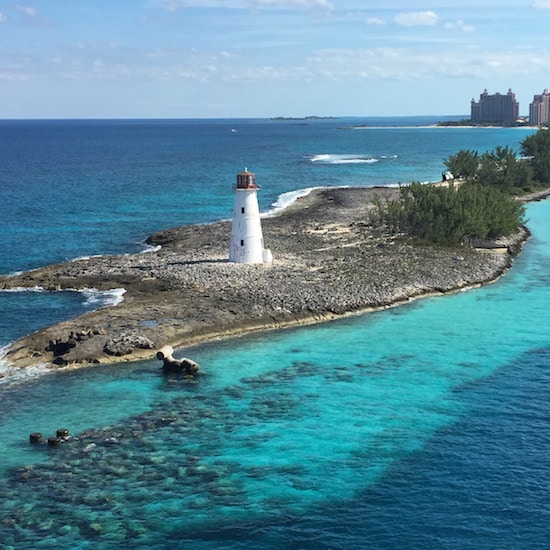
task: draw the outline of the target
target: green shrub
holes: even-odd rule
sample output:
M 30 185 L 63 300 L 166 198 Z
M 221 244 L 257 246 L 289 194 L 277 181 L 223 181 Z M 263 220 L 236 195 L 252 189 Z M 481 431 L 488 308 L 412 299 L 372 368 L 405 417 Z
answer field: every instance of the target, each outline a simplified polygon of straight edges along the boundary
M 376 203 L 379 217 L 390 231 L 404 233 L 421 241 L 445 245 L 455 245 L 464 244 L 473 238 L 482 239 L 508 235 L 516 232 L 523 221 L 524 209 L 522 205 L 509 195 L 491 187 L 473 183 L 466 183 L 458 187 L 452 185 L 448 188 L 414 183 L 409 186 L 401 188 L 399 198 Z

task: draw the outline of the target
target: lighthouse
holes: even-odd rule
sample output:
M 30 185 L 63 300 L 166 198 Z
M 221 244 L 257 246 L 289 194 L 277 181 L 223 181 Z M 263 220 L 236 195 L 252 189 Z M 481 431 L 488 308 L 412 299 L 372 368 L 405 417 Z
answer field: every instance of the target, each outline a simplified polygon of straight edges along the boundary
M 256 182 L 255 174 L 246 169 L 237 175 L 237 182 L 235 190 L 234 208 L 229 255 L 229 262 L 260 264 L 258 263 L 272 263 L 271 251 L 264 248 L 264 246 L 257 195 L 258 186 Z

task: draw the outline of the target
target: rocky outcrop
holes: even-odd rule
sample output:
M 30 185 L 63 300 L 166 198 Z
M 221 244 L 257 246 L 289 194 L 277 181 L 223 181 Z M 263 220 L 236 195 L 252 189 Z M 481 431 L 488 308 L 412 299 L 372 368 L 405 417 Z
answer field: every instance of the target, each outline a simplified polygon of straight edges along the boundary
M 156 348 L 153 341 L 138 330 L 131 330 L 129 331 L 123 331 L 111 335 L 106 342 L 103 349 L 107 354 L 115 356 L 123 356 L 131 354 L 137 349 L 151 350 Z
M 10 277 L 0 277 L 0 288 L 33 287 L 38 285 L 48 289 L 93 287 L 101 289 L 127 288 L 124 300 L 116 306 L 98 310 L 23 338 L 10 346 L 4 358 L 14 365 L 22 367 L 46 363 L 62 366 L 123 361 L 155 357 L 155 350 L 167 344 L 179 348 L 216 338 L 233 336 L 240 333 L 322 321 L 345 315 L 393 305 L 428 294 L 449 292 L 495 280 L 511 266 L 514 256 L 506 250 L 516 253 L 529 234 L 525 230 L 511 239 L 502 253 L 464 248 L 454 249 L 414 245 L 404 238 L 397 239 L 370 223 L 369 217 L 373 196 L 394 194 L 399 190 L 384 188 L 333 188 L 315 190 L 275 216 L 263 219 L 262 224 L 265 243 L 273 252 L 272 266 L 228 263 L 227 259 L 230 231 L 229 222 L 169 229 L 150 236 L 148 243 L 162 247 L 143 254 L 97 257 L 51 266 Z

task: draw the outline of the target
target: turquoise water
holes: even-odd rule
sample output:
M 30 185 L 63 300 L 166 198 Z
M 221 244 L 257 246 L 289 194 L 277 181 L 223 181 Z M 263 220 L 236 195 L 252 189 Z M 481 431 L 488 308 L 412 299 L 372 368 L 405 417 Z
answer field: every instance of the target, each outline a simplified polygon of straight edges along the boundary
M 548 458 L 550 451 L 549 407 L 550 339 L 550 201 L 528 205 L 527 213 L 533 236 L 512 270 L 493 285 L 448 296 L 419 300 L 397 308 L 302 329 L 266 333 L 193 348 L 184 352 L 203 366 L 197 383 L 162 376 L 157 361 L 50 374 L 0 387 L 1 464 L 0 497 L 0 546 L 18 548 L 113 548 L 123 544 L 130 548 L 546 548 L 550 522 Z M 30 446 L 27 435 L 35 430 L 53 436 L 58 428 L 68 428 L 74 438 L 58 447 Z
M 435 459 L 428 478 L 446 478 L 460 487 L 462 478 L 479 475 L 470 469 L 487 466 L 479 452 L 505 424 L 522 424 L 517 437 L 533 439 L 530 430 L 537 430 L 537 467 L 513 471 L 500 482 L 526 487 L 519 500 L 494 502 L 492 508 L 478 507 L 477 514 L 496 531 L 485 540 L 473 526 L 455 517 L 452 485 L 427 523 L 438 532 L 418 533 L 418 548 L 449 530 L 459 534 L 458 546 L 513 548 L 517 514 L 531 517 L 521 536 L 532 536 L 530 548 L 543 547 L 549 517 L 547 453 L 550 449 L 548 422 L 548 382 L 550 307 L 548 264 L 550 253 L 549 203 L 532 204 L 528 210 L 535 235 L 514 269 L 495 285 L 442 298 L 431 298 L 386 311 L 306 329 L 279 332 L 196 348 L 191 353 L 205 371 L 196 384 L 162 378 L 156 362 L 51 375 L 14 387 L 2 402 L 3 454 L 15 463 L 35 463 L 33 467 L 8 469 L 0 487 L 4 525 L 0 530 L 0 539 L 17 547 L 111 548 L 117 540 L 134 547 L 216 547 L 362 547 L 368 540 L 354 534 L 354 524 L 338 544 L 322 516 L 353 513 L 357 500 L 381 498 L 378 492 L 400 471 L 412 476 L 432 447 L 462 424 L 464 444 L 457 446 L 462 469 L 450 472 L 448 461 Z M 498 378 L 501 370 L 532 389 L 525 397 L 540 419 L 532 426 L 525 424 L 525 410 L 508 407 L 503 419 L 491 419 L 492 409 L 503 405 L 517 388 Z M 54 449 L 29 447 L 27 433 L 38 430 L 51 436 L 61 426 L 81 437 Z M 471 433 L 470 418 L 482 409 L 489 427 L 480 434 Z M 402 505 L 396 492 L 392 515 L 397 527 Z M 419 493 L 415 506 L 434 505 Z M 495 449 L 495 462 L 510 448 Z M 478 478 L 477 492 L 487 481 Z

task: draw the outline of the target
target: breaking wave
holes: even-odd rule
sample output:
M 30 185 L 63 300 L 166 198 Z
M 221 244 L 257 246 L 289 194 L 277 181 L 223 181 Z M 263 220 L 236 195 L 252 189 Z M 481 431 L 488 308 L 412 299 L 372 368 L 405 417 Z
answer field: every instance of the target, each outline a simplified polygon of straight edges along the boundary
M 320 155 L 315 155 L 309 158 L 310 162 L 314 163 L 331 165 L 354 164 L 373 164 L 379 162 L 379 158 L 368 156 L 341 154 L 318 154 Z
M 142 254 L 159 251 L 162 247 L 161 245 L 150 245 L 146 243 L 142 243 L 143 248 L 144 249 L 139 252 Z
M 76 257 L 68 261 L 72 262 L 76 262 L 89 260 L 95 258 L 100 258 L 104 256 L 105 255 L 99 254 L 96 254 L 92 255 L 85 255 Z
M 80 293 L 85 299 L 85 306 L 90 306 L 94 309 L 117 305 L 123 300 L 123 296 L 126 291 L 124 288 L 119 288 L 108 290 L 101 290 L 93 288 L 88 288 L 76 289 L 70 288 L 53 291 L 49 291 L 40 286 L 36 286 L 32 287 L 17 287 L 4 289 L 0 289 L 0 292 L 11 293 L 36 292 L 38 293 L 55 292 L 71 292 Z
M 41 286 L 35 286 L 31 287 L 22 287 L 4 288 L 0 289 L 0 292 L 7 293 L 33 292 L 46 292 L 46 290 Z
M 92 309 L 97 309 L 105 307 L 114 306 L 122 302 L 124 293 L 127 291 L 123 288 L 118 288 L 105 291 L 92 288 L 85 288 L 77 290 L 86 298 L 85 305 L 94 307 Z
M 9 384 L 37 377 L 51 372 L 48 368 L 46 364 L 42 364 L 32 367 L 15 367 L 0 359 L 0 385 Z
M 274 203 L 272 203 L 272 208 L 266 213 L 261 216 L 269 216 L 274 214 L 284 209 L 293 203 L 298 199 L 302 197 L 306 196 L 315 189 L 319 187 L 311 187 L 284 193 L 280 195 Z
M 0 348 L 0 385 L 6 384 L 35 377 L 49 372 L 48 368 L 46 364 L 42 364 L 32 367 L 16 367 L 12 365 L 4 359 L 10 346 L 4 346 Z

